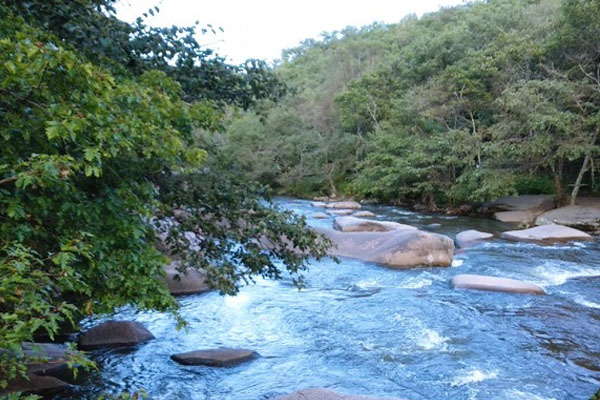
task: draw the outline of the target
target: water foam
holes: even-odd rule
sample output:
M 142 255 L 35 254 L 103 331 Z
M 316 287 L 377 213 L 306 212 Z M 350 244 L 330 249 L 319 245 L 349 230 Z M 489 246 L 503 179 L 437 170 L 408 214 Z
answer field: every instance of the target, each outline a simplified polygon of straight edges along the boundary
M 483 371 L 478 369 L 474 369 L 466 373 L 458 376 L 453 379 L 450 386 L 460 386 L 467 385 L 473 383 L 477 383 L 481 382 L 485 380 L 497 378 L 498 374 L 496 370 L 488 371 Z
M 454 267 L 459 267 L 463 265 L 464 261 L 465 260 L 459 259 L 454 259 L 452 262 L 451 266 Z
M 421 333 L 421 337 L 417 338 L 416 342 L 418 346 L 425 350 L 431 350 L 436 348 L 440 348 L 444 351 L 447 347 L 446 343 L 449 339 L 449 338 L 442 336 L 435 330 L 426 328 Z
M 581 277 L 589 277 L 600 276 L 600 268 L 580 265 L 574 263 L 560 262 L 545 262 L 545 263 L 536 267 L 532 270 L 532 274 L 542 280 L 538 283 L 542 286 L 559 286 L 563 284 L 569 279 Z

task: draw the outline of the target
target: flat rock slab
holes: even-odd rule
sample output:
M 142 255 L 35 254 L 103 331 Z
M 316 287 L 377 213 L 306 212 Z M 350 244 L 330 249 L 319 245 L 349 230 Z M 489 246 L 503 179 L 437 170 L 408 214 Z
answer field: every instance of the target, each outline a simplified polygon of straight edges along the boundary
M 535 221 L 537 216 L 542 214 L 544 212 L 540 210 L 527 210 L 525 211 L 506 211 L 496 212 L 494 215 L 494 219 L 503 222 L 510 223 L 514 223 L 528 225 L 532 225 Z
M 402 224 L 396 222 L 384 221 L 370 220 L 358 218 L 351 216 L 345 216 L 336 218 L 333 225 L 334 229 L 344 232 L 385 232 L 404 229 L 413 230 L 418 230 L 414 226 Z
M 245 349 L 220 348 L 218 349 L 214 349 L 200 350 L 172 355 L 171 359 L 183 365 L 203 365 L 215 367 L 227 367 L 237 365 L 244 362 L 249 361 L 258 357 L 257 353 L 251 350 Z
M 176 296 L 179 295 L 185 295 L 203 293 L 211 290 L 207 283 L 205 282 L 206 278 L 205 271 L 193 269 L 188 269 L 184 272 L 177 271 L 177 262 L 172 262 L 164 268 L 167 286 L 171 294 Z
M 315 201 L 311 202 L 311 204 L 313 207 L 324 207 L 328 204 L 327 203 L 319 201 Z
M 359 209 L 362 207 L 359 203 L 352 201 L 342 201 L 338 202 L 334 202 L 330 203 L 325 206 L 326 208 L 341 209 Z
M 332 215 L 344 216 L 352 214 L 354 211 L 355 210 L 347 209 L 342 209 L 338 210 L 331 210 L 327 212 Z
M 477 242 L 493 238 L 494 235 L 489 233 L 476 230 L 469 230 L 458 233 L 456 237 L 456 242 L 459 247 L 463 247 L 477 243 Z
M 92 350 L 100 348 L 120 347 L 124 347 L 136 345 L 154 339 L 154 337 L 150 331 L 144 327 L 141 323 L 133 321 L 107 321 L 88 330 L 80 336 L 78 344 L 80 349 L 85 350 Z
M 329 255 L 359 259 L 363 261 L 376 263 L 395 268 L 408 268 L 420 266 L 449 266 L 452 262 L 454 251 L 454 241 L 445 236 L 413 229 L 396 230 L 388 232 L 341 232 L 333 229 L 315 228 L 317 232 L 323 234 L 333 242 L 333 246 L 329 251 Z
M 502 238 L 510 240 L 529 242 L 548 243 L 576 241 L 588 241 L 593 240 L 592 236 L 576 229 L 560 225 L 550 224 L 552 225 L 544 225 L 522 230 L 518 230 L 508 231 L 501 234 Z
M 316 389 L 309 389 L 297 391 L 287 395 L 277 397 L 271 400 L 399 400 L 401 399 L 387 398 L 378 398 L 369 396 L 355 395 L 347 395 L 338 393 L 328 389 L 314 388 Z
M 600 204 L 596 205 L 579 205 L 563 207 L 549 211 L 540 215 L 536 221 L 536 225 L 557 224 L 587 230 L 596 230 L 600 229 Z
M 318 212 L 311 215 L 311 217 L 315 219 L 326 219 L 330 217 L 328 214 L 322 212 Z
M 544 290 L 535 284 L 512 279 L 479 275 L 461 274 L 452 278 L 450 282 L 453 288 L 462 289 L 467 289 L 513 293 L 534 294 L 545 294 Z
M 554 208 L 554 204 L 552 195 L 524 195 L 520 196 L 509 196 L 500 198 L 490 203 L 486 203 L 485 207 L 489 209 L 503 211 L 521 211 L 534 210 L 545 211 Z
M 352 214 L 352 216 L 357 217 L 365 217 L 369 218 L 377 216 L 375 214 L 369 211 L 359 211 Z

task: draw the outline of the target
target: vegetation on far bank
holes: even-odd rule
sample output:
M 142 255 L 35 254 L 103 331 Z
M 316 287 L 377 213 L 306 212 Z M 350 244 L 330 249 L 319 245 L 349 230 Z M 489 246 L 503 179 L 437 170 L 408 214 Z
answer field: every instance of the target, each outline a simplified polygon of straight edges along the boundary
M 291 88 L 292 94 L 280 103 L 261 102 L 255 107 L 260 113 L 239 113 L 229 120 L 225 147 L 241 161 L 248 177 L 271 185 L 282 192 L 302 196 L 325 195 L 350 195 L 390 202 L 422 203 L 434 210 L 438 204 L 476 203 L 510 194 L 554 194 L 561 205 L 583 193 L 598 193 L 600 164 L 600 49 L 595 38 L 600 37 L 600 3 L 596 0 L 494 0 L 445 9 L 417 18 L 411 15 L 395 25 L 379 24 L 324 34 L 320 40 L 306 40 L 301 46 L 285 51 L 275 73 Z

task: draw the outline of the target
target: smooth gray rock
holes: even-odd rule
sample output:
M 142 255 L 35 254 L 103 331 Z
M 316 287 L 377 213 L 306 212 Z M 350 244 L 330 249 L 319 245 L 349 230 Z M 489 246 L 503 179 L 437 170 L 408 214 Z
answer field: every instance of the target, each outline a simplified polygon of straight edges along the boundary
M 529 226 L 533 224 L 537 216 L 542 214 L 544 212 L 540 210 L 528 210 L 524 211 L 508 211 L 496 212 L 493 218 L 501 222 L 512 223 L 524 225 Z
M 140 323 L 135 321 L 107 321 L 90 329 L 81 335 L 78 342 L 79 348 L 83 350 L 92 350 L 100 348 L 115 347 L 126 347 L 136 345 L 154 339 L 153 334 Z
M 183 365 L 203 365 L 217 367 L 227 367 L 236 365 L 253 359 L 259 356 L 257 353 L 251 350 L 245 349 L 221 348 L 217 349 L 212 349 L 200 350 L 177 354 L 172 355 L 171 359 Z
M 351 216 L 343 216 L 335 219 L 333 225 L 334 229 L 344 232 L 383 232 L 406 229 L 411 230 L 418 230 L 414 226 L 402 224 L 396 222 L 372 220 L 358 218 Z
M 529 242 L 548 243 L 576 241 L 588 241 L 593 240 L 592 236 L 576 229 L 560 225 L 550 224 L 552 225 L 544 225 L 522 230 L 518 230 L 508 231 L 501 234 L 502 238 L 510 240 Z
M 322 388 L 316 388 L 312 389 L 308 389 L 297 391 L 287 395 L 277 397 L 271 400 L 399 400 L 401 399 L 387 398 L 378 398 L 369 396 L 355 395 L 347 395 L 335 392 L 331 390 Z
M 413 229 L 404 229 L 385 232 L 341 232 L 333 229 L 315 228 L 317 232 L 322 233 L 332 241 L 334 246 L 329 250 L 329 255 L 352 258 L 384 265 L 395 268 L 409 268 L 419 266 L 449 266 L 452 262 L 454 250 L 454 244 L 453 240 L 445 236 Z
M 330 217 L 328 214 L 322 212 L 318 212 L 311 215 L 311 217 L 315 219 L 326 219 Z
M 328 204 L 327 203 L 319 201 L 315 201 L 311 202 L 311 204 L 313 207 L 324 207 Z
M 580 229 L 593 231 L 600 229 L 600 199 L 597 204 L 590 203 L 589 205 L 579 205 L 563 207 L 546 212 L 537 217 L 536 221 L 536 225 L 541 225 L 554 224 L 563 225 Z
M 201 293 L 211 290 L 205 281 L 206 275 L 203 270 L 187 269 L 184 273 L 177 271 L 178 262 L 172 262 L 164 267 L 165 273 L 165 277 L 168 289 L 172 295 L 185 295 Z
M 533 210 L 546 211 L 551 209 L 554 207 L 554 203 L 552 195 L 523 195 L 521 196 L 509 196 L 500 198 L 492 202 L 487 203 L 483 206 L 491 210 L 504 211 L 524 211 Z
M 477 242 L 493 238 L 494 235 L 489 233 L 476 230 L 469 230 L 458 233 L 456 237 L 456 242 L 459 247 L 463 247 L 477 243 Z
M 23 343 L 22 346 L 24 355 L 33 360 L 28 365 L 27 371 L 32 374 L 39 375 L 48 375 L 65 380 L 64 377 L 71 375 L 67 364 L 71 353 L 67 346 L 58 344 L 46 343 Z
M 469 274 L 461 274 L 452 278 L 450 282 L 453 288 L 503 292 L 513 293 L 534 294 L 545 294 L 544 290 L 538 286 L 534 284 L 513 279 Z
M 330 203 L 325 206 L 326 208 L 341 209 L 359 209 L 362 207 L 359 203 L 352 201 L 341 201 L 337 202 L 334 202 Z

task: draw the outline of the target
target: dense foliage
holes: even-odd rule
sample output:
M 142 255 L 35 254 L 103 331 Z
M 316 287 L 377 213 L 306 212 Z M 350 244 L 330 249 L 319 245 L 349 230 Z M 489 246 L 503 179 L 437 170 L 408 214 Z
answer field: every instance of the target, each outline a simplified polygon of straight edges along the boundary
M 157 29 L 146 27 L 141 19 L 132 27 L 115 19 L 111 0 L 8 1 L 0 5 L 0 271 L 0 388 L 26 371 L 21 343 L 44 337 L 52 339 L 66 329 L 73 329 L 83 316 L 110 312 L 121 305 L 132 304 L 141 309 L 169 310 L 176 314 L 177 304 L 166 288 L 163 268 L 169 257 L 181 259 L 182 268 L 205 268 L 210 286 L 232 295 L 255 275 L 279 278 L 285 269 L 297 280 L 309 255 L 323 256 L 327 243 L 306 228 L 305 221 L 271 206 L 262 187 L 236 176 L 230 159 L 208 139 L 221 125 L 225 107 L 248 106 L 258 99 L 279 97 L 282 86 L 261 63 L 251 62 L 241 67 L 228 66 L 196 43 L 192 28 Z M 77 362 L 86 363 L 79 354 Z
M 344 193 L 390 201 L 422 203 L 433 209 L 440 203 L 478 202 L 508 194 L 554 193 L 558 201 L 575 200 L 578 191 L 598 191 L 600 108 L 600 51 L 596 39 L 600 33 L 600 3 L 596 0 L 490 0 L 442 10 L 419 18 L 409 16 L 395 26 L 376 25 L 327 34 L 319 41 L 307 41 L 300 47 L 285 52 L 276 73 L 296 92 L 280 104 L 261 104 L 262 118 L 248 113 L 232 121 L 228 129 L 229 149 L 246 162 L 251 176 L 287 192 L 303 195 Z

